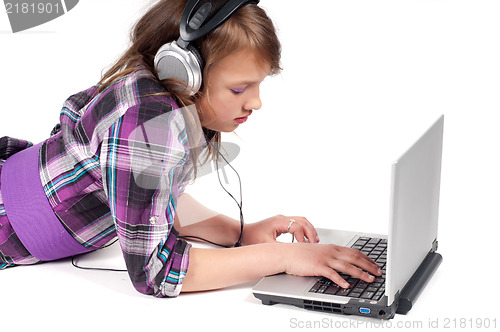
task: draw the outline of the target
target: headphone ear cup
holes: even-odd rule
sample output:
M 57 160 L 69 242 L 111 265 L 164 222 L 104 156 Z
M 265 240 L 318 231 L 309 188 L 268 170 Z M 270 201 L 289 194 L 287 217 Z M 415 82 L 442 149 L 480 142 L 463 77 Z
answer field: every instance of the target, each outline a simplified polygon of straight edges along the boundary
M 198 64 L 196 71 L 196 74 L 193 70 L 193 75 L 197 76 L 200 83 L 199 87 L 198 87 L 196 92 L 197 92 L 201 89 L 203 82 L 203 72 L 205 65 L 205 63 L 201 54 L 197 47 L 193 46 L 192 44 L 188 44 L 187 48 L 191 53 L 192 56 Z
M 158 50 L 154 60 L 155 69 L 160 80 L 169 79 L 174 79 L 179 81 L 186 85 L 189 90 L 190 95 L 196 94 L 200 89 L 202 81 L 203 62 L 200 54 L 196 48 L 188 44 L 187 49 L 181 48 L 175 41 L 164 45 Z M 179 88 L 179 92 L 185 90 L 185 88 Z
M 204 68 L 204 64 L 205 65 L 202 57 L 201 54 L 197 48 L 191 44 L 188 44 L 187 48 L 192 54 L 196 59 L 197 63 L 198 62 L 200 70 L 201 75 L 202 73 Z

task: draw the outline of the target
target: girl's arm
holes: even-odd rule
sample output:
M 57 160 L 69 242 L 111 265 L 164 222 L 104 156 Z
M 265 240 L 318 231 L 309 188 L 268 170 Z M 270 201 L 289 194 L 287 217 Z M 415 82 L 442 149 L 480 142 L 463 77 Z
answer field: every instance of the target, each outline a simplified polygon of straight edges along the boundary
M 274 251 L 278 248 L 277 243 L 268 243 L 259 245 L 224 249 L 209 249 L 191 248 L 188 271 L 183 281 L 182 292 L 187 292 L 209 290 L 222 288 L 258 279 L 264 276 L 279 273 L 284 271 L 283 261 L 280 253 Z M 276 252 L 269 256 L 269 252 Z
M 231 218 L 213 211 L 204 206 L 188 194 L 184 193 L 178 199 L 177 204 L 177 208 L 174 225 L 175 229 L 179 232 L 180 236 L 187 236 L 198 237 L 215 243 L 220 245 L 229 247 L 235 244 L 239 238 L 240 228 L 240 221 Z
M 358 251 L 353 249 L 338 246 L 306 243 L 281 243 L 275 242 L 228 249 L 207 249 L 191 248 L 189 266 L 182 287 L 182 292 L 199 291 L 217 289 L 259 279 L 266 276 L 284 272 L 290 274 L 301 276 L 323 276 L 330 279 L 342 287 L 347 289 L 350 285 L 335 271 L 344 272 L 368 282 L 374 282 L 373 274 L 378 276 L 382 274 L 375 262 Z
M 184 193 L 178 199 L 174 226 L 181 236 L 194 236 L 228 247 L 233 246 L 238 240 L 241 228 L 240 221 L 218 213 L 208 209 L 188 194 Z M 242 242 L 243 245 L 249 245 L 261 243 L 274 242 L 278 236 L 284 233 L 292 233 L 298 242 L 304 242 L 317 243 L 319 239 L 315 229 L 307 219 L 302 217 L 287 217 L 282 215 L 278 215 L 255 223 L 245 223 L 244 228 Z

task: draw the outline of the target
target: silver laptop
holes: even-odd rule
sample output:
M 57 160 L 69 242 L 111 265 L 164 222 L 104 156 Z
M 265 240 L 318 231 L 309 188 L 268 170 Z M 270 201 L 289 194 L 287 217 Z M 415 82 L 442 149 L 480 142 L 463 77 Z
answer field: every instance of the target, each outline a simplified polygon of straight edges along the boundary
M 326 278 L 310 277 L 301 277 L 284 274 L 265 277 L 253 288 L 253 294 L 265 304 L 288 304 L 311 310 L 352 315 L 366 316 L 384 319 L 393 318 L 396 313 L 405 314 L 410 310 L 426 284 L 442 261 L 442 256 L 436 252 L 443 134 L 444 116 L 441 116 L 392 166 L 392 175 L 389 230 L 387 235 L 370 234 L 324 229 L 317 229 L 322 243 L 331 243 L 356 248 L 375 260 L 382 268 L 384 275 L 376 278 L 373 283 L 368 283 L 344 274 L 340 274 L 352 285 L 348 290 L 344 290 Z

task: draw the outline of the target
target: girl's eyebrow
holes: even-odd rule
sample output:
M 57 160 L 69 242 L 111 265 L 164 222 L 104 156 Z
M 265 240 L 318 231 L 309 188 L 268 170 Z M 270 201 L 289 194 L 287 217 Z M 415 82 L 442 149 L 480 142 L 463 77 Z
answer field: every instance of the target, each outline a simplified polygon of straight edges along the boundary
M 253 84 L 258 82 L 256 81 L 242 80 L 244 81 L 235 81 L 231 82 L 231 85 L 248 85 Z
M 263 81 L 264 81 L 264 79 L 262 80 L 257 79 L 255 80 L 242 80 L 240 81 L 236 80 L 232 82 L 229 83 L 232 85 L 248 85 L 260 83 Z

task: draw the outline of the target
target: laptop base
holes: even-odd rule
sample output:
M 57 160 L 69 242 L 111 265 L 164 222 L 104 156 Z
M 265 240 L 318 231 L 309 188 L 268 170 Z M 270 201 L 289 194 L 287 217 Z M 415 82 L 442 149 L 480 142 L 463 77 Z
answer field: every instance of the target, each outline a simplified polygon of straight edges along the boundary
M 334 313 L 348 315 L 356 315 L 384 319 L 389 319 L 393 318 L 396 312 L 396 305 L 389 306 L 385 305 L 386 297 L 375 303 L 370 304 L 370 300 L 356 299 L 350 299 L 348 303 L 344 304 L 309 300 L 257 293 L 254 293 L 254 296 L 262 301 L 262 304 L 266 305 L 283 304 L 292 305 L 303 309 L 329 313 Z
M 347 303 L 336 303 L 281 296 L 261 293 L 254 291 L 253 295 L 260 300 L 265 305 L 286 304 L 309 310 L 331 313 L 369 317 L 381 319 L 392 319 L 396 314 L 406 314 L 410 311 L 418 297 L 442 261 L 442 257 L 438 252 L 430 251 L 417 270 L 412 276 L 404 288 L 401 294 L 396 296 L 397 300 L 391 305 L 387 305 L 387 297 L 385 296 L 379 301 L 374 301 L 355 298 L 350 298 Z

